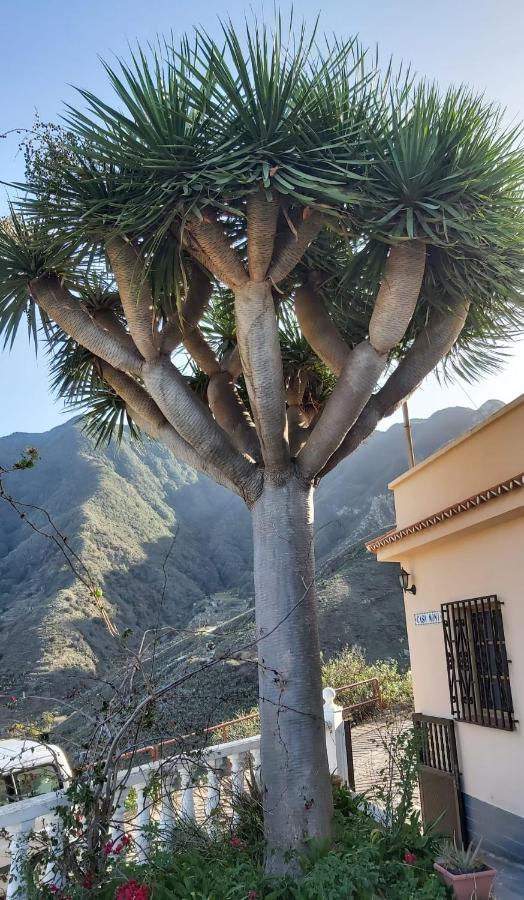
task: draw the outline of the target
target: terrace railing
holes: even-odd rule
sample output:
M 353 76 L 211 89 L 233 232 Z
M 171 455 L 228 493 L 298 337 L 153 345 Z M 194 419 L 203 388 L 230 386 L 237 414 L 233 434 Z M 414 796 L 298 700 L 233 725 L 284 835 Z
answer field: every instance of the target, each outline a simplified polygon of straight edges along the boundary
M 167 742 L 162 745 L 163 756 L 141 765 L 130 767 L 118 773 L 108 853 L 117 852 L 131 836 L 134 856 L 140 862 L 145 861 L 151 848 L 169 842 L 177 828 L 193 823 L 213 834 L 220 818 L 234 822 L 236 813 L 234 799 L 245 791 L 248 773 L 257 783 L 261 782 L 260 759 L 260 735 L 212 745 L 201 751 L 189 751 L 184 754 L 166 755 Z M 6 888 L 6 900 L 27 900 L 26 877 L 27 861 L 35 851 L 38 840 L 52 841 L 55 857 L 59 854 L 65 837 L 63 819 L 57 812 L 58 808 L 70 805 L 67 792 L 63 790 L 5 805 L 0 808 L 0 832 L 7 836 L 10 860 Z M 347 782 L 347 766 L 342 709 L 335 701 L 337 691 L 328 687 L 323 691 L 326 745 L 330 770 Z M 41 882 L 61 888 L 58 866 L 50 861 Z

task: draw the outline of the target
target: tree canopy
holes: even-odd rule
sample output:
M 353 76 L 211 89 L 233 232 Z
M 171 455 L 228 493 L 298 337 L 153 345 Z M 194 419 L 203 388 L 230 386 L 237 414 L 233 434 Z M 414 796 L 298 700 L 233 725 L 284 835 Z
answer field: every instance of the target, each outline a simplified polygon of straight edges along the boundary
M 425 263 L 419 292 L 396 339 L 385 343 L 387 380 L 360 411 L 371 424 L 352 422 L 353 442 L 398 404 L 443 357 L 446 374 L 474 378 L 500 364 L 501 350 L 522 326 L 523 214 L 522 181 L 524 162 L 518 129 L 504 129 L 502 111 L 463 86 L 445 91 L 389 67 L 384 74 L 355 41 L 326 41 L 279 24 L 273 31 L 256 24 L 242 33 L 225 24 L 222 43 L 197 30 L 194 41 L 165 41 L 137 52 L 114 68 L 104 65 L 115 99 L 107 102 L 81 89 L 82 107 L 67 110 L 65 127 L 45 129 L 27 145 L 27 180 L 0 232 L 0 326 L 8 343 L 25 319 L 36 342 L 39 316 L 52 354 L 52 385 L 70 402 L 86 409 L 89 432 L 104 441 L 127 420 L 134 431 L 145 422 L 109 373 L 110 362 L 94 353 L 38 296 L 36 285 L 53 276 L 91 321 L 131 344 L 146 359 L 160 348 L 173 354 L 186 384 L 207 402 L 220 373 L 231 381 L 238 401 L 249 411 L 248 393 L 236 346 L 234 290 L 247 279 L 269 279 L 277 312 L 288 409 L 292 409 L 295 454 L 333 391 L 347 353 L 366 340 L 391 247 L 405 251 L 401 269 L 415 246 L 424 247 Z M 461 327 L 444 337 L 434 354 L 426 352 L 432 336 L 457 308 Z M 143 380 L 128 360 L 124 369 L 137 385 Z

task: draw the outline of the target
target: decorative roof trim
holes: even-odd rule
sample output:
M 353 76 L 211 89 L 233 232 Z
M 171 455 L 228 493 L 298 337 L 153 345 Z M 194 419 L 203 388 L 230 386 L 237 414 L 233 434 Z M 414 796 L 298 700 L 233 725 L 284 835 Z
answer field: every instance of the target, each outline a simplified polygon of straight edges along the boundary
M 481 506 L 488 502 L 515 490 L 524 487 L 524 472 L 507 480 L 473 495 L 419 521 L 413 524 L 398 530 L 392 530 L 367 543 L 366 546 L 369 551 L 374 552 L 385 546 L 397 542 L 405 537 L 418 533 L 439 524 L 460 514 Z

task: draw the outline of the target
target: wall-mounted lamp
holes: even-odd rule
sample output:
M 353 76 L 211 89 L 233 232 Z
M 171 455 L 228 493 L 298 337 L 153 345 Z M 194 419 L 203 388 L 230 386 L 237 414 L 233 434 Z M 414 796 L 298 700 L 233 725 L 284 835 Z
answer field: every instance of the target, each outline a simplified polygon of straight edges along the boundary
M 401 587 L 404 593 L 408 592 L 414 595 L 416 594 L 416 585 L 408 586 L 409 584 L 410 574 L 401 567 L 399 575 L 399 579 Z

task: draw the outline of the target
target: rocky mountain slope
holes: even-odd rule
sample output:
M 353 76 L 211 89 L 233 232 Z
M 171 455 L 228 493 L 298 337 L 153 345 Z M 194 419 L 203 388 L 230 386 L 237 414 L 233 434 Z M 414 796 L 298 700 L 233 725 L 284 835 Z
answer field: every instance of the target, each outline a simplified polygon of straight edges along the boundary
M 32 507 L 44 507 L 99 584 L 119 629 L 131 629 L 131 641 L 145 629 L 159 624 L 176 630 L 225 621 L 252 606 L 251 541 L 249 515 L 237 498 L 182 465 L 159 445 L 127 443 L 101 451 L 95 450 L 74 419 L 44 434 L 17 433 L 0 439 L 0 465 L 7 466 L 28 446 L 36 446 L 41 457 L 34 469 L 6 475 L 4 488 L 26 506 L 26 517 L 52 533 L 44 515 Z M 402 426 L 396 425 L 376 434 L 322 482 L 317 495 L 317 549 L 322 645 L 328 655 L 350 642 L 362 645 L 370 659 L 388 656 L 406 660 L 406 644 L 396 566 L 379 565 L 363 548 L 364 540 L 393 524 L 393 505 L 386 484 L 407 467 Z M 115 645 L 87 594 L 65 562 L 55 544 L 36 533 L 5 502 L 0 504 L 0 669 L 4 683 L 54 696 L 81 691 L 115 665 Z M 464 408 L 447 409 L 412 424 L 417 458 L 421 459 L 495 410 L 499 404 L 493 400 L 477 411 Z

